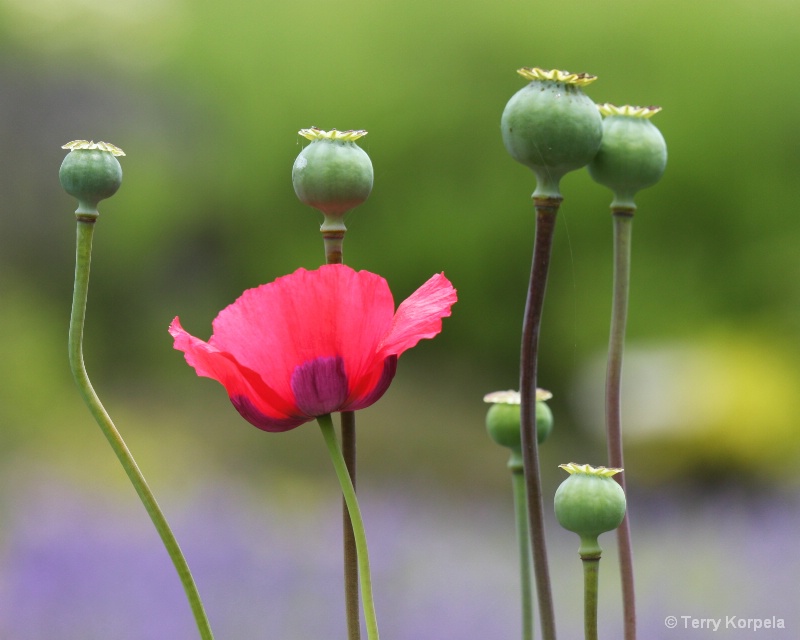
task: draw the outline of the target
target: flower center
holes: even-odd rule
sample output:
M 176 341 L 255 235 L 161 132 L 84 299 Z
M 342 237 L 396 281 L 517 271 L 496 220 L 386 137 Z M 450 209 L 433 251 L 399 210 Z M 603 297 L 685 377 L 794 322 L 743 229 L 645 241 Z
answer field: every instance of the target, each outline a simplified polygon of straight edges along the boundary
M 344 368 L 344 362 L 340 356 L 333 357 L 319 357 L 296 367 L 291 377 L 291 386 L 298 408 L 304 413 L 310 416 L 319 416 L 339 410 L 347 399 L 348 391 L 348 383 Z

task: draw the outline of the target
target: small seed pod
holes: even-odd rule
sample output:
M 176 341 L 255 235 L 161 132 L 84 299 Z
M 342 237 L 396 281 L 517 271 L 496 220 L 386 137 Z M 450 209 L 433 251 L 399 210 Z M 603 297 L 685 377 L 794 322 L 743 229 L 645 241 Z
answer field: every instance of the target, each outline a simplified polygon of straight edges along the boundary
M 122 169 L 116 157 L 125 155 L 121 149 L 109 143 L 78 140 L 66 144 L 62 148 L 70 150 L 62 163 L 59 172 L 60 183 L 67 193 L 78 199 L 76 214 L 92 217 L 98 216 L 97 206 L 100 201 L 114 195 L 121 185 L 122 177 Z
M 635 107 L 627 105 L 620 107 L 605 103 L 597 107 L 604 116 L 602 142 L 598 152 L 588 166 L 589 173 L 596 182 L 609 188 L 613 193 L 612 209 L 635 210 L 634 196 L 637 192 L 658 182 L 664 173 L 667 160 L 667 150 L 665 141 L 661 133 L 649 119 L 660 111 L 661 107 Z
M 571 475 L 557 489 L 554 499 L 555 514 L 562 527 L 579 535 L 581 539 L 580 554 L 582 558 L 592 558 L 599 557 L 601 551 L 597 539 L 600 534 L 617 528 L 623 520 L 626 509 L 626 500 L 623 488 L 611 477 L 623 470 L 570 463 L 558 465 Z
M 507 103 L 501 119 L 501 128 L 504 144 L 512 158 L 529 167 L 535 174 L 538 183 L 533 197 L 561 198 L 559 184 L 562 177 L 567 173 L 585 166 L 599 149 L 602 135 L 602 119 L 591 99 L 581 89 L 595 80 L 596 76 L 555 70 L 548 71 L 537 68 L 522 68 L 517 72 L 531 82 L 517 93 Z
M 521 451 L 521 435 L 520 426 L 521 420 L 520 393 L 516 391 L 501 391 L 488 394 L 484 397 L 484 401 L 492 405 L 486 415 L 486 428 L 490 436 L 496 443 L 509 448 L 517 452 Z M 546 401 L 553 396 L 549 391 L 542 389 L 537 389 L 536 398 L 536 409 L 537 441 L 540 445 L 550 434 L 553 428 L 553 415 Z
M 362 130 L 354 131 L 324 131 L 313 127 L 301 130 L 298 134 L 312 141 L 301 152 L 295 161 L 292 171 L 292 179 L 295 192 L 301 201 L 321 211 L 325 217 L 324 229 L 342 225 L 341 217 L 347 212 L 364 202 L 370 194 L 373 186 L 373 168 L 368 154 L 354 142 L 368 133 Z

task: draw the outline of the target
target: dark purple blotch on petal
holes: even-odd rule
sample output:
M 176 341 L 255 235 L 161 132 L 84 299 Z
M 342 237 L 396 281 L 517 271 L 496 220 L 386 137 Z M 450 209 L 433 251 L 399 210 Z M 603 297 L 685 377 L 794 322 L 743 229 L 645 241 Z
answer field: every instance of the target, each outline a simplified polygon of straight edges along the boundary
M 320 416 L 340 410 L 348 395 L 348 383 L 343 360 L 339 355 L 334 357 L 320 357 L 306 362 L 296 367 L 291 378 L 291 387 L 295 397 L 295 401 L 299 409 L 309 416 Z
M 266 415 L 257 409 L 249 398 L 245 396 L 232 396 L 230 399 L 233 405 L 244 419 L 260 429 L 269 432 L 282 432 L 290 430 L 313 419 L 304 417 L 288 418 L 274 418 Z

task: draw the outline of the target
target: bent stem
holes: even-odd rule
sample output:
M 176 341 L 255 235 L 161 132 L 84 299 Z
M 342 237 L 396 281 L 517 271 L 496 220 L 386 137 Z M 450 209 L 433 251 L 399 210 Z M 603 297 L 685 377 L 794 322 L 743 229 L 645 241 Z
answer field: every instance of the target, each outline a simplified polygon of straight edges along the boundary
M 556 217 L 562 197 L 534 197 L 536 212 L 536 233 L 531 272 L 525 310 L 521 351 L 520 378 L 521 410 L 521 437 L 528 506 L 531 543 L 543 640 L 556 640 L 555 617 L 550 582 L 546 548 L 542 492 L 539 465 L 535 405 L 536 399 L 539 334 Z
M 78 215 L 75 281 L 69 333 L 69 359 L 72 372 L 84 401 L 104 434 L 128 476 L 153 523 L 177 571 L 192 610 L 202 640 L 213 640 L 213 635 L 195 583 L 183 554 L 151 490 L 128 448 L 99 399 L 92 386 L 85 368 L 83 354 L 83 334 L 90 270 L 93 231 L 96 216 Z
M 533 640 L 533 607 L 532 603 L 533 593 L 532 587 L 530 543 L 525 485 L 522 460 L 519 453 L 514 450 L 508 464 L 512 474 L 512 487 L 519 552 L 522 623 L 522 640 Z
M 356 494 L 343 456 L 338 444 L 330 414 L 318 416 L 317 420 L 330 455 L 351 520 L 357 554 L 358 572 L 367 631 L 367 637 L 371 640 L 379 640 L 379 636 L 372 592 L 371 577 L 365 532 Z
M 633 210 L 626 208 L 614 208 L 613 212 L 614 232 L 614 266 L 612 311 L 606 381 L 606 418 L 609 464 L 612 468 L 624 469 L 621 421 L 621 377 L 629 294 Z M 629 520 L 627 512 L 617 532 L 623 602 L 624 640 L 636 640 L 636 620 L 632 546 Z M 626 491 L 625 472 L 614 477 Z

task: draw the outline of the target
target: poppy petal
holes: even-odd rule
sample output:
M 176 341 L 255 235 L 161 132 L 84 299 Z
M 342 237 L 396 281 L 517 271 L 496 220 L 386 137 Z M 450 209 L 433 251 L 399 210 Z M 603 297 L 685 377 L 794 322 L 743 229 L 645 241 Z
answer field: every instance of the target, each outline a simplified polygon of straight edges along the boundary
M 280 432 L 287 431 L 307 422 L 312 419 L 307 417 L 277 419 L 266 415 L 259 410 L 247 396 L 241 396 L 231 396 L 230 399 L 233 405 L 243 418 L 258 428 L 270 432 Z
M 397 356 L 392 355 L 385 359 L 381 368 L 376 376 L 365 377 L 359 386 L 355 388 L 351 395 L 355 398 L 349 404 L 342 408 L 342 410 L 354 411 L 369 407 L 380 399 L 388 389 L 395 375 L 397 368 Z
M 432 338 L 442 331 L 442 318 L 451 316 L 451 307 L 457 300 L 457 292 L 443 273 L 434 275 L 410 296 L 400 304 L 394 317 L 391 329 L 384 339 L 380 350 L 383 355 L 399 355 L 416 345 L 422 339 Z
M 260 374 L 266 384 L 284 398 L 293 398 L 292 377 L 295 368 L 321 357 L 338 357 L 342 359 L 348 380 L 357 380 L 374 367 L 379 343 L 391 325 L 395 305 L 387 283 L 382 277 L 365 271 L 357 272 L 343 265 L 326 265 L 315 271 L 300 269 L 271 283 L 247 291 L 235 302 L 220 313 L 213 323 L 213 336 L 208 343 L 234 356 L 239 363 Z
M 174 348 L 184 352 L 187 363 L 194 368 L 199 376 L 211 378 L 223 385 L 234 404 L 238 408 L 234 398 L 246 397 L 251 399 L 253 406 L 263 418 L 262 422 L 275 419 L 279 424 L 288 419 L 296 420 L 302 414 L 297 407 L 287 402 L 263 383 L 258 374 L 241 365 L 233 356 L 193 336 L 184 330 L 176 316 L 168 329 L 174 340 Z

